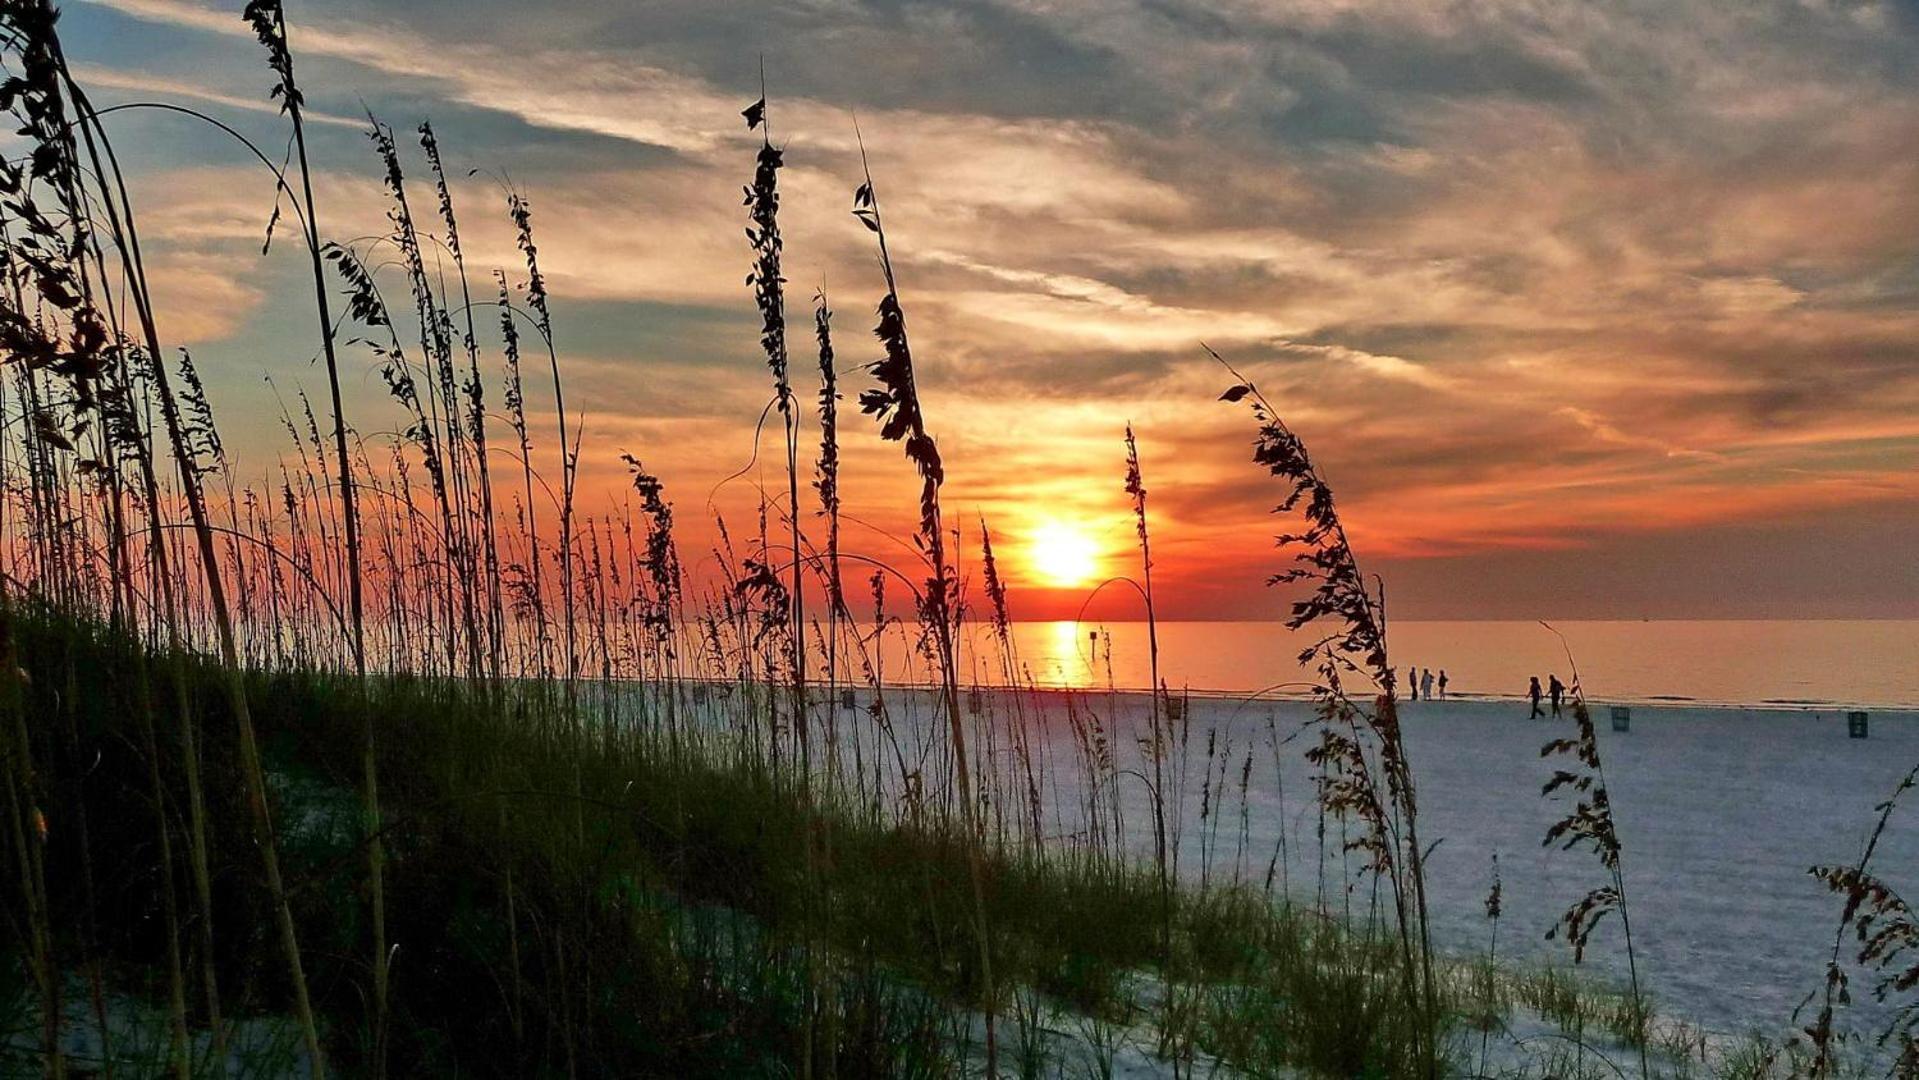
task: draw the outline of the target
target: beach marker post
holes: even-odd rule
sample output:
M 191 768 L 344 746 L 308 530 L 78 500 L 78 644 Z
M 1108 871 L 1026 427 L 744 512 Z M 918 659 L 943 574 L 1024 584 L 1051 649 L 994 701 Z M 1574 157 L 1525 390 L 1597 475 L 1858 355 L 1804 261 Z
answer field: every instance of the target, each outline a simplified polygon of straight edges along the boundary
M 1614 705 L 1610 707 L 1611 728 L 1615 732 L 1628 732 L 1630 728 L 1630 706 Z
M 1853 739 L 1868 739 L 1868 713 L 1864 711 L 1848 711 L 1846 715 L 1848 736 Z

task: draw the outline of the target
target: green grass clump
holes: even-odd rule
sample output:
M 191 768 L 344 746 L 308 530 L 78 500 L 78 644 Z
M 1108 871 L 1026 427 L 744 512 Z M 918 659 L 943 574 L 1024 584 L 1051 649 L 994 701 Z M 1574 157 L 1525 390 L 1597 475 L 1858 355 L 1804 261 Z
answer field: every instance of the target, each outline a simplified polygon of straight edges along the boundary
M 355 956 L 370 917 L 358 816 L 359 726 L 369 715 L 380 737 L 388 935 L 394 944 L 392 1010 L 384 1050 L 390 1069 L 499 1075 L 799 1070 L 800 1033 L 812 1021 L 816 1066 L 863 1075 L 947 1074 L 978 1050 L 953 1031 L 986 1001 L 970 938 L 972 899 L 949 885 L 968 869 L 963 840 L 949 825 L 884 825 L 829 797 L 807 804 L 795 787 L 750 758 L 670 743 L 638 729 L 582 731 L 545 719 L 540 688 L 495 698 L 460 680 L 373 679 L 309 672 L 253 674 L 246 687 L 260 735 L 295 920 L 312 959 L 307 972 L 335 1065 L 360 1067 L 374 1054 L 364 967 Z M 1409 1040 L 1378 974 L 1392 950 L 1248 892 L 1218 890 L 1175 898 L 1176 1006 L 1157 1011 L 1166 1054 L 1202 1052 L 1227 1061 L 1300 1063 L 1324 1072 L 1393 1069 Z M 1162 966 L 1158 881 L 1151 868 L 1019 850 L 983 860 L 983 891 L 1000 977 L 1079 1016 L 1115 1020 L 1142 1014 L 1139 976 Z M 59 671 L 127 672 L 139 654 L 121 635 L 61 618 L 16 611 L 11 621 L 32 714 L 68 713 L 65 749 L 95 762 L 80 798 L 93 825 L 86 853 L 97 866 L 142 866 L 145 761 L 128 737 L 127 680 L 113 676 L 60 685 Z M 214 865 L 237 863 L 249 843 L 243 790 L 233 783 L 218 665 L 199 660 L 183 668 L 185 698 L 204 725 Z M 90 948 L 124 971 L 153 971 L 159 885 L 151 872 L 96 880 Z M 291 1000 L 276 967 L 260 964 L 257 935 L 232 933 L 215 963 L 239 1013 L 282 1014 Z M 218 926 L 261 926 L 269 899 L 241 875 L 223 874 Z M 75 846 L 49 846 L 50 879 L 83 881 Z M 794 820 L 811 820 L 832 845 L 811 867 Z M 64 946 L 81 948 L 82 927 L 62 926 Z M 831 994 L 808 992 L 811 978 L 829 980 Z M 172 673 L 153 672 L 170 698 Z

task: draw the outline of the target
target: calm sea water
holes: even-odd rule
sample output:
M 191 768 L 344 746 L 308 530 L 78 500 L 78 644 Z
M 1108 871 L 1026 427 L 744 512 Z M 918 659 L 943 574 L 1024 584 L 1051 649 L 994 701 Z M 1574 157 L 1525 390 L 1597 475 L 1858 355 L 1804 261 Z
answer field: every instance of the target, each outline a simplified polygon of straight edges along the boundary
M 1553 624 L 1571 649 L 1589 697 L 1608 701 L 1919 706 L 1919 620 L 1862 621 L 1572 621 Z M 1569 682 L 1569 665 L 1559 639 L 1537 622 L 1463 621 L 1399 621 L 1389 628 L 1389 649 L 1396 665 L 1446 670 L 1452 696 L 1516 697 L 1525 693 L 1528 676 L 1556 673 Z M 1160 674 L 1169 687 L 1245 693 L 1304 678 L 1295 656 L 1311 639 L 1270 622 L 1172 622 L 1159 624 Z M 1141 688 L 1150 684 L 1147 632 L 1143 623 L 1016 623 L 1013 636 L 1020 661 L 1035 682 L 1048 686 Z M 976 682 L 1002 682 L 987 627 L 974 626 L 968 662 Z M 903 661 L 904 645 L 896 643 L 886 651 Z

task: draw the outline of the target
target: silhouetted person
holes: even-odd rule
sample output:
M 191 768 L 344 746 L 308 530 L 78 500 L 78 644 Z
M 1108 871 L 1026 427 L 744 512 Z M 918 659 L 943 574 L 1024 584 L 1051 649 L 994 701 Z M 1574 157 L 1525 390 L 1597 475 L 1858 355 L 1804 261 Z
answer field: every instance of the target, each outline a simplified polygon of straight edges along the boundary
M 1421 692 L 1429 702 L 1433 698 L 1434 676 L 1432 670 L 1429 668 L 1424 671 L 1421 682 Z
M 1529 719 L 1539 718 L 1543 715 L 1540 708 L 1542 693 L 1540 682 L 1536 676 L 1532 676 L 1530 680 L 1529 697 L 1531 705 L 1531 711 Z
M 1448 677 L 1446 671 L 1442 668 L 1438 677 L 1438 686 L 1439 698 L 1445 700 L 1447 695 Z
M 1409 666 L 1407 670 L 1407 682 L 1411 701 L 1419 701 L 1418 668 Z
M 1561 717 L 1561 701 L 1565 688 L 1555 674 L 1550 676 L 1549 691 L 1552 716 L 1556 718 Z

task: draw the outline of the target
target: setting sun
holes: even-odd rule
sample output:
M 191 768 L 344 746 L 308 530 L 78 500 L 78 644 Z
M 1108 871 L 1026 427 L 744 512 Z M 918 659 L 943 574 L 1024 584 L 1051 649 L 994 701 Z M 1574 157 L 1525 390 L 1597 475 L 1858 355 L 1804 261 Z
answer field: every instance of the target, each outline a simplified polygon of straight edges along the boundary
M 1054 520 L 1042 523 L 1032 532 L 1027 554 L 1031 569 L 1043 585 L 1056 588 L 1070 588 L 1085 584 L 1094 577 L 1098 569 L 1099 545 L 1086 529 L 1078 525 Z

